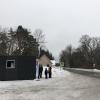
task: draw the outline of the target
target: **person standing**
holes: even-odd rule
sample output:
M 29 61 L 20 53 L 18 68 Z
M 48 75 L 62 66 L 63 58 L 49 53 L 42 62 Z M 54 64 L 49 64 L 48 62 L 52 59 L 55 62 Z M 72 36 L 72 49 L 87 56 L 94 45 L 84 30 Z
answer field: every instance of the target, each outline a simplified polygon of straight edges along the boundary
M 43 67 L 44 66 L 40 65 L 40 78 L 42 78 Z
M 52 78 L 52 68 L 53 67 L 49 66 L 49 71 L 48 69 L 49 74 L 49 78 Z
M 40 78 L 39 77 L 39 64 L 37 60 L 36 62 L 36 79 Z
M 38 79 L 40 79 L 40 71 L 41 73 L 40 68 L 40 63 L 39 65 L 38 75 Z
M 50 77 L 48 78 L 52 78 L 52 68 L 51 65 L 49 69 L 50 71 L 50 76 L 49 74 Z
M 45 79 L 49 78 L 48 77 L 48 71 L 46 67 L 45 69 Z

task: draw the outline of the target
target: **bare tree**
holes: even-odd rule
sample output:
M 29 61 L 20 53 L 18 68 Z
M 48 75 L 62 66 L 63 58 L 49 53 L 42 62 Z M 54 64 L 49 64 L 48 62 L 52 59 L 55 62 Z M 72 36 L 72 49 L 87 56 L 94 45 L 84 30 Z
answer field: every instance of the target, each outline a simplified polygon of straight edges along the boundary
M 36 42 L 38 42 L 41 48 L 45 47 L 45 35 L 41 29 L 36 29 L 33 35 L 34 37 L 35 39 L 36 37 Z
M 17 48 L 18 50 L 18 45 L 15 34 L 17 33 L 11 28 L 10 29 L 8 33 L 9 42 L 8 43 L 8 47 L 7 51 L 8 55 L 11 55 Z
M 7 55 L 7 47 L 8 43 L 7 30 L 6 30 L 2 28 L 0 28 L 0 55 Z

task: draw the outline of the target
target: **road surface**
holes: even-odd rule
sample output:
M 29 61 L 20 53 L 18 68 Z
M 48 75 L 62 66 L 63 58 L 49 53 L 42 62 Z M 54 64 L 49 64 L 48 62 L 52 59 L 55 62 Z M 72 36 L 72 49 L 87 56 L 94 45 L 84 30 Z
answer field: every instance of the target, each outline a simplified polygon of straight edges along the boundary
M 0 100 L 100 100 L 100 80 L 99 78 L 95 78 L 81 75 L 73 73 L 68 72 L 63 70 L 57 69 L 59 68 L 54 68 L 53 71 L 53 78 L 51 79 L 44 79 L 44 78 L 39 81 L 33 80 L 15 81 L 0 81 Z

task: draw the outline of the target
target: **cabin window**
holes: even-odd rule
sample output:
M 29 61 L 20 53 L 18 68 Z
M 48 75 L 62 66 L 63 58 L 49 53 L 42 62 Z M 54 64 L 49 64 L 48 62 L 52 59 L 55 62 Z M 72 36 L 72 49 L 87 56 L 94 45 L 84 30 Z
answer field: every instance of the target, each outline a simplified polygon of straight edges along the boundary
M 7 60 L 6 63 L 6 68 L 8 69 L 15 68 L 15 60 Z

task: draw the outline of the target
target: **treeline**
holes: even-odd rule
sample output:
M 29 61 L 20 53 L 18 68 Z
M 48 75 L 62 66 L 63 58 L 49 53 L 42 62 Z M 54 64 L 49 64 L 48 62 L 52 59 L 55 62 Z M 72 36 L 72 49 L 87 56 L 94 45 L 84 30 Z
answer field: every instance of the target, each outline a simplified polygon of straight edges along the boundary
M 64 50 L 63 49 L 60 55 L 60 61 L 64 62 L 64 66 L 66 67 L 77 68 L 93 68 L 94 66 L 92 65 L 96 65 L 95 66 L 95 68 L 100 69 L 100 38 L 98 37 L 91 37 L 88 35 L 83 35 L 80 39 L 80 44 L 77 48 L 73 48 L 71 45 L 67 46 Z
M 43 32 L 39 29 L 35 30 L 35 32 L 34 33 L 30 32 L 27 28 L 23 28 L 20 24 L 16 29 L 10 28 L 11 29 L 0 28 L 0 56 L 21 56 L 19 55 L 26 56 L 34 56 L 39 57 L 39 47 L 42 47 L 44 43 L 44 36 Z M 48 55 L 51 56 L 51 54 L 48 50 Z M 44 51 L 46 52 L 45 49 Z

